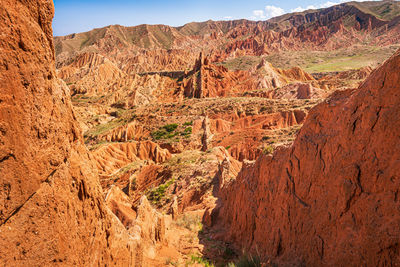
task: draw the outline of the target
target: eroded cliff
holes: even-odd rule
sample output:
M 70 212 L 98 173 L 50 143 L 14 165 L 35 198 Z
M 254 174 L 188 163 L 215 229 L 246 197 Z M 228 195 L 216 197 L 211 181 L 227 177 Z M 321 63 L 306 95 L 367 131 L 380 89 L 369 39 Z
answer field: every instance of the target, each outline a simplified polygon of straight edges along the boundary
M 331 97 L 311 110 L 293 145 L 288 148 L 282 148 L 275 152 L 273 156 L 262 156 L 254 163 L 244 167 L 235 182 L 224 187 L 223 206 L 218 217 L 227 231 L 227 239 L 244 249 L 267 256 L 281 264 L 319 266 L 323 265 L 338 266 L 395 266 L 399 261 L 399 248 L 400 236 L 398 231 L 400 203 L 398 198 L 400 179 L 400 122 L 398 118 L 400 114 L 400 50 L 381 67 L 373 72 L 369 78 L 358 89 L 333 93 Z
M 92 161 L 85 146 L 72 109 L 69 89 L 56 75 L 51 23 L 54 12 L 52 1 L 19 1 L 5 0 L 0 2 L 0 89 L 0 217 L 0 266 L 48 266 L 52 265 L 75 266 L 115 265 L 128 266 L 141 263 L 140 247 L 117 218 L 105 205 L 95 166 Z

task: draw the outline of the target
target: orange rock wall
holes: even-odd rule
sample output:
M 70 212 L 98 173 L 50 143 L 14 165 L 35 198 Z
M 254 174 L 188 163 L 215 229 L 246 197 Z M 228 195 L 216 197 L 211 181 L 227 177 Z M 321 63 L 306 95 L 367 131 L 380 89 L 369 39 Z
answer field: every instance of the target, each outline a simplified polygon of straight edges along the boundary
M 278 263 L 313 266 L 394 266 L 400 262 L 400 236 L 399 232 L 400 218 L 400 205 L 398 197 L 400 182 L 400 122 L 398 118 L 400 114 L 400 50 L 385 64 L 373 73 L 359 89 L 337 92 L 330 98 L 312 110 L 292 147 L 280 149 L 271 156 L 263 156 L 254 163 L 244 168 L 233 185 L 224 188 L 223 207 L 219 217 L 227 231 L 227 239 L 242 248 L 269 256 Z
M 133 239 L 128 236 L 124 227 L 108 209 L 102 198 L 102 192 L 94 166 L 83 144 L 83 140 L 72 110 L 68 89 L 56 79 L 55 60 L 51 23 L 54 13 L 52 1 L 22 1 L 2 0 L 0 4 L 0 74 L 0 219 L 0 266 L 102 266 L 106 265 L 127 266 L 135 264 L 135 244 Z

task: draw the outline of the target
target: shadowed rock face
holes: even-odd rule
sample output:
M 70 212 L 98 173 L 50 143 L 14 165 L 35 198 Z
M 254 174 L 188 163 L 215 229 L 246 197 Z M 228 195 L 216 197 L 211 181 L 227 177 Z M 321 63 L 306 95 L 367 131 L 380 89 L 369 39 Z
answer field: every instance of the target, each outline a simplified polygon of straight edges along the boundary
M 224 203 L 220 216 L 226 227 L 228 239 L 246 249 L 257 251 L 262 255 L 268 255 L 281 263 L 302 264 L 313 266 L 330 265 L 338 266 L 359 265 L 378 266 L 394 265 L 399 262 L 400 236 L 399 230 L 400 218 L 399 188 L 400 184 L 400 120 L 400 50 L 380 68 L 373 72 L 369 78 L 356 90 L 338 92 L 312 110 L 292 147 L 279 150 L 273 156 L 262 156 L 256 163 L 244 168 L 233 185 L 226 186 L 223 199 Z
M 2 0 L 0 4 L 0 80 L 0 228 L 0 266 L 46 266 L 53 265 L 76 266 L 114 265 L 127 266 L 135 263 L 136 245 L 118 220 L 106 207 L 102 197 L 102 192 L 95 169 L 83 144 L 83 140 L 72 110 L 68 88 L 56 78 L 51 22 L 54 12 L 52 1 L 41 0 L 35 1 L 20 1 Z

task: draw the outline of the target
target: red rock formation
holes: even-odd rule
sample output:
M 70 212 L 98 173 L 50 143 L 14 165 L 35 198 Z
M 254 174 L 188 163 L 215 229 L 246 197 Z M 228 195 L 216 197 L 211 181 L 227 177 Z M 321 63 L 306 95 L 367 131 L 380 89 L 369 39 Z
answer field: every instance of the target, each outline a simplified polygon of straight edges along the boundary
M 195 98 L 216 97 L 227 97 L 238 96 L 251 91 L 265 88 L 272 89 L 284 86 L 290 83 L 297 82 L 315 82 L 314 78 L 309 74 L 297 67 L 286 70 L 275 68 L 268 62 L 264 58 L 260 64 L 250 71 L 231 71 L 224 67 L 210 63 L 209 57 L 204 57 L 201 53 L 199 58 L 196 62 L 192 71 L 190 71 L 183 81 L 184 92 L 183 93 L 185 97 Z M 303 98 L 308 97 L 303 95 Z
M 368 77 L 371 73 L 373 69 L 371 67 L 367 66 L 356 70 L 352 70 L 335 73 L 329 73 L 321 78 L 320 80 L 332 80 L 336 79 L 347 80 L 353 79 L 354 80 L 362 80 Z
M 129 227 L 133 226 L 137 216 L 137 214 L 131 202 L 128 197 L 119 187 L 115 186 L 111 186 L 106 196 L 105 201 L 110 210 L 118 217 L 121 222 L 125 227 Z
M 157 165 L 149 165 L 144 167 L 133 177 L 134 181 L 134 186 L 130 188 L 129 194 L 135 202 L 142 196 L 144 192 L 150 188 L 158 186 L 166 181 L 171 178 L 171 172 L 167 170 L 161 166 Z
M 313 87 L 311 84 L 301 83 L 293 83 L 273 91 L 267 91 L 271 93 L 273 99 L 319 99 L 317 98 L 323 99 L 327 97 L 329 93 L 325 90 Z
M 1 90 L 0 101 L 0 219 L 0 266 L 39 266 L 62 265 L 67 266 L 112 265 L 126 266 L 140 264 L 140 259 L 135 258 L 137 244 L 128 234 L 124 227 L 109 210 L 102 199 L 102 191 L 83 141 L 72 110 L 68 89 L 57 81 L 54 63 L 53 37 L 51 23 L 54 12 L 52 1 L 17 1 L 5 0 L 0 2 L 0 30 L 2 34 L 0 38 L 0 86 Z
M 271 63 L 267 62 L 264 58 L 252 71 L 259 77 L 258 79 L 259 83 L 258 88 L 263 88 L 262 89 L 266 88 L 271 89 L 278 88 L 289 84 L 295 82 L 311 82 L 315 81 L 313 77 L 302 69 L 298 67 L 291 68 L 286 70 L 273 67 Z
M 171 155 L 168 150 L 162 148 L 158 145 L 150 141 L 139 142 L 133 141 L 132 142 L 122 143 L 114 143 L 102 146 L 98 149 L 92 152 L 93 157 L 96 161 L 98 170 L 101 175 L 110 175 L 114 173 L 114 172 L 130 163 L 141 160 L 149 160 L 154 162 L 159 163 L 163 162 L 171 157 Z
M 292 147 L 280 149 L 271 156 L 263 156 L 255 163 L 244 168 L 233 185 L 225 187 L 224 204 L 219 216 L 227 230 L 227 239 L 246 249 L 256 250 L 262 255 L 270 256 L 278 262 L 288 264 L 318 266 L 326 265 L 331 266 L 379 266 L 396 265 L 400 260 L 400 235 L 398 229 L 400 223 L 398 194 L 400 183 L 399 175 L 400 159 L 400 120 L 400 96 L 399 92 L 400 76 L 400 50 L 369 77 L 359 89 L 337 92 L 330 98 L 312 110 Z
M 140 140 L 144 137 L 148 136 L 149 133 L 144 130 L 142 125 L 141 125 L 136 121 L 134 121 L 126 125 L 123 125 L 115 129 L 114 129 L 110 132 L 100 136 L 99 139 L 105 140 L 109 142 L 125 142 L 131 140 Z
M 200 58 L 196 62 L 192 71 L 188 74 L 188 78 L 183 81 L 184 93 L 183 91 L 185 97 L 195 98 L 214 97 L 224 97 L 233 96 L 248 91 L 257 89 L 257 81 L 251 77 L 251 76 L 248 72 L 240 71 L 229 71 L 225 67 L 212 64 L 209 63 L 209 58 L 200 54 Z

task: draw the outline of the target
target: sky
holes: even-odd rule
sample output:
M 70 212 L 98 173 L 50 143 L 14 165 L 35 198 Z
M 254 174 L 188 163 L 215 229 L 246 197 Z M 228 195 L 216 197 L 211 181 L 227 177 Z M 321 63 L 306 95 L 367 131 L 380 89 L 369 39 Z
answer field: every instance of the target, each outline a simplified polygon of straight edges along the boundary
M 54 0 L 55 6 L 55 17 L 53 22 L 54 36 L 60 36 L 75 33 L 89 31 L 93 29 L 115 24 L 126 26 L 133 26 L 143 24 L 164 24 L 172 26 L 180 26 L 193 21 L 198 22 L 209 20 L 228 20 L 239 19 L 264 20 L 286 13 L 326 7 L 345 2 L 346 0 L 259 0 L 146 0 Z

